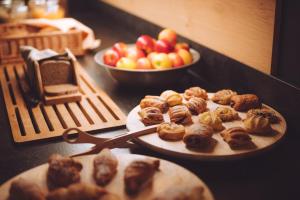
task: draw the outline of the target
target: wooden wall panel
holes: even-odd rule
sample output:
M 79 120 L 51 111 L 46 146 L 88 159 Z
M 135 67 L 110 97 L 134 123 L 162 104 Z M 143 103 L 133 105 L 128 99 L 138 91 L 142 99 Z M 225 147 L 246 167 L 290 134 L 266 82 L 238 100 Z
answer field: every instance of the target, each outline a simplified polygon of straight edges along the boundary
M 163 27 L 170 27 L 182 35 L 225 55 L 266 73 L 270 73 L 271 69 L 271 62 L 273 38 L 276 0 L 162 0 L 102 0 L 102 1 L 131 13 Z

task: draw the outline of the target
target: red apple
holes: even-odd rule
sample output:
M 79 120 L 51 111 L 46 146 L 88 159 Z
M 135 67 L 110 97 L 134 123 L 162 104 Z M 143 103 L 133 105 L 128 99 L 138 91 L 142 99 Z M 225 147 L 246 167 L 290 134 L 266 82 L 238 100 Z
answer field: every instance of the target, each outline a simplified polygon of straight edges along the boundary
M 179 67 L 185 64 L 184 63 L 184 62 L 182 58 L 176 53 L 172 52 L 173 53 L 169 53 L 168 56 L 172 62 L 173 67 Z
M 116 51 L 120 56 L 121 57 L 125 57 L 127 49 L 127 45 L 125 43 L 119 42 L 114 44 L 112 49 Z
M 129 58 L 133 59 L 131 60 L 137 61 L 139 58 L 144 57 L 145 57 L 145 55 L 143 51 L 139 49 L 138 49 L 135 47 L 131 47 L 130 49 L 129 47 L 126 53 L 126 57 Z
M 167 41 L 173 46 L 175 46 L 177 37 L 176 32 L 172 30 L 167 28 L 167 29 L 162 30 L 159 34 L 158 37 L 159 40 L 163 40 Z
M 139 58 L 137 61 L 137 67 L 135 68 L 140 69 L 152 69 L 152 66 L 150 60 L 147 58 Z
M 147 54 L 153 51 L 154 50 L 155 42 L 155 41 L 151 36 L 147 35 L 142 35 L 137 39 L 136 43 L 136 47 L 141 50 L 145 51 Z
M 104 53 L 103 60 L 105 64 L 112 66 L 116 66 L 116 64 L 120 58 L 119 54 L 115 51 L 111 49 L 108 50 Z
M 173 46 L 167 41 L 163 40 L 158 40 L 157 42 L 156 40 L 155 47 L 155 51 L 161 53 L 168 53 L 172 51 L 173 50 Z
M 189 45 L 186 43 L 177 43 L 175 46 L 175 52 L 178 52 L 179 49 L 187 49 L 185 50 L 189 51 Z
M 192 63 L 193 59 L 192 54 L 188 51 L 185 49 L 179 49 L 177 53 L 182 59 L 183 60 L 185 65 L 188 64 Z
M 131 70 L 136 69 L 136 63 L 135 61 L 131 59 L 126 57 L 123 57 L 117 62 L 116 67 L 119 68 L 123 69 L 127 69 Z
M 154 55 L 151 64 L 152 62 L 152 66 L 156 69 L 168 69 L 172 67 L 172 62 L 168 56 L 167 54 L 163 53 L 159 53 L 155 55 Z

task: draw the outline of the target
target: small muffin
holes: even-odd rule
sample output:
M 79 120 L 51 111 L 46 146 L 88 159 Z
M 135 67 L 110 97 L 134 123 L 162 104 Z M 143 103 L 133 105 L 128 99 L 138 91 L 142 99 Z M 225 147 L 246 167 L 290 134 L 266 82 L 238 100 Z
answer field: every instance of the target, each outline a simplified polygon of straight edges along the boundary
M 186 104 L 185 104 L 190 111 L 193 115 L 197 115 L 207 110 L 207 104 L 205 100 L 201 98 L 197 97 L 191 97 Z
M 187 124 L 191 124 L 192 122 L 192 116 L 190 112 L 186 106 L 184 105 L 178 105 L 170 108 L 168 113 L 170 118 L 170 121 L 178 124 L 182 124 L 186 125 Z
M 151 96 L 147 95 L 146 97 L 141 100 L 140 105 L 140 106 L 142 109 L 148 107 L 155 107 L 161 110 L 162 113 L 165 113 L 168 109 L 168 105 L 165 100 L 158 96 Z
M 237 112 L 230 108 L 226 107 L 217 107 L 217 108 L 214 112 L 223 122 L 227 122 L 232 121 L 239 119 L 239 116 Z
M 237 95 L 237 93 L 236 92 L 229 89 L 225 89 L 221 90 L 215 93 L 213 97 L 212 96 L 212 101 L 219 104 L 225 105 L 229 105 L 231 100 L 231 97 L 235 95 Z
M 164 121 L 162 112 L 161 111 L 161 110 L 155 107 L 148 107 L 144 108 L 140 111 L 138 113 L 141 119 L 141 120 L 146 126 L 151 125 L 162 123 Z
M 199 115 L 199 122 L 210 126 L 212 127 L 214 131 L 221 131 L 225 128 L 222 124 L 222 120 L 213 112 L 208 111 L 206 112 L 205 112 Z
M 222 132 L 221 135 L 226 143 L 228 143 L 231 149 L 239 149 L 243 148 L 248 147 L 252 144 L 252 140 L 248 133 L 244 128 L 240 127 L 233 127 L 228 129 L 227 129 Z
M 184 98 L 187 100 L 188 100 L 192 97 L 196 97 L 203 98 L 205 100 L 209 99 L 208 98 L 208 96 L 206 90 L 203 89 L 199 87 L 192 87 L 190 88 L 185 90 L 184 94 Z
M 264 135 L 268 135 L 273 133 L 273 129 L 271 128 L 271 124 L 269 120 L 266 118 L 261 116 L 255 115 L 257 116 L 252 116 L 247 118 L 244 120 L 243 121 L 245 129 L 249 132 L 253 134 Z
M 183 137 L 185 133 L 185 127 L 182 125 L 180 125 L 172 122 L 170 123 L 164 123 L 160 124 L 157 128 L 157 132 L 160 138 L 164 140 L 170 140 L 174 141 L 181 140 Z
M 230 103 L 231 107 L 233 107 L 236 111 L 245 112 L 249 110 L 250 109 L 256 108 L 260 108 L 261 106 L 261 104 L 258 97 L 256 95 L 252 94 L 246 94 L 242 95 L 235 95 L 231 97 L 231 101 Z
M 196 123 L 186 128 L 186 132 L 183 138 L 184 143 L 185 143 L 187 148 L 203 148 L 209 145 L 212 138 L 213 133 L 213 129 L 209 126 L 204 124 Z
M 163 92 L 160 96 L 161 98 L 165 100 L 170 107 L 173 106 L 182 104 L 182 100 L 183 100 L 181 95 L 178 93 L 172 90 L 167 90 Z
M 274 111 L 271 110 L 266 108 L 263 108 L 259 109 L 252 109 L 247 112 L 247 116 L 248 118 L 252 116 L 261 116 L 268 119 L 270 122 L 271 123 L 278 123 L 280 119 L 279 118 Z

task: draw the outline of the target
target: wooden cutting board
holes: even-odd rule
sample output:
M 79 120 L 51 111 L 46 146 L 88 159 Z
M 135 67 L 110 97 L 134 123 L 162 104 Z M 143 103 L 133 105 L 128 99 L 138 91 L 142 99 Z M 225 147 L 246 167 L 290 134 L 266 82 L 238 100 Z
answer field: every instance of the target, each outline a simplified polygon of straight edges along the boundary
M 204 190 L 203 196 L 206 197 L 202 200 L 214 200 L 213 196 L 209 189 L 202 180 L 192 173 L 184 168 L 171 162 L 160 159 L 160 171 L 156 172 L 151 186 L 145 188 L 133 199 L 138 200 L 142 200 L 151 199 L 157 194 L 161 192 L 170 187 L 178 186 L 183 187 L 187 187 L 202 186 Z M 129 154 L 116 154 L 119 162 L 117 175 L 114 178 L 105 188 L 112 193 L 116 194 L 122 199 L 132 199 L 126 195 L 124 191 L 124 185 L 123 181 L 124 171 L 125 167 L 129 165 L 133 161 L 139 159 L 151 158 L 156 159 L 152 157 L 139 155 Z M 34 168 L 20 174 L 0 186 L 0 191 L 1 197 L 7 198 L 9 189 L 12 181 L 20 177 L 36 182 L 40 186 L 47 191 L 46 179 L 46 175 L 48 167 L 48 164 L 44 164 Z M 81 172 L 81 182 L 86 183 L 95 183 L 92 177 L 93 167 L 93 160 L 96 155 L 91 155 L 87 156 L 83 156 L 74 158 L 79 161 L 83 164 L 83 169 Z
M 191 159 L 202 160 L 217 160 L 230 159 L 243 158 L 255 154 L 260 153 L 271 148 L 282 139 L 286 132 L 286 122 L 282 115 L 272 108 L 266 105 L 262 105 L 276 112 L 277 116 L 280 118 L 280 122 L 276 124 L 271 124 L 272 128 L 276 130 L 277 134 L 270 136 L 266 136 L 250 135 L 257 148 L 245 150 L 232 150 L 227 143 L 223 141 L 223 139 L 219 133 L 214 133 L 213 137 L 216 144 L 209 149 L 204 151 L 192 151 L 186 148 L 183 141 L 174 141 L 176 142 L 162 140 L 157 133 L 142 136 L 136 139 L 137 142 L 155 151 L 168 155 L 176 157 Z M 140 110 L 140 106 L 136 106 L 128 115 L 126 125 L 129 131 L 139 130 L 145 126 L 140 120 L 138 113 Z M 241 120 L 246 118 L 246 113 L 238 112 L 241 119 L 236 121 L 223 123 L 226 128 L 237 126 L 244 126 Z M 210 111 L 214 110 L 218 107 L 223 105 L 216 104 L 210 100 L 207 101 L 207 106 Z M 170 121 L 168 114 L 164 114 L 165 121 Z M 213 93 L 208 93 L 209 99 L 213 96 Z M 193 116 L 194 123 L 197 119 L 197 116 Z

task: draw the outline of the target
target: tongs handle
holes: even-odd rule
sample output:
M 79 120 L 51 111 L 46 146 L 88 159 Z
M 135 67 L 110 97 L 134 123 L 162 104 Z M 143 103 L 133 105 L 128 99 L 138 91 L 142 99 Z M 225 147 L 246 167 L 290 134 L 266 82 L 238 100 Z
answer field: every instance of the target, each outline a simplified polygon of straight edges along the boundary
M 65 142 L 72 144 L 78 144 L 85 143 L 96 144 L 94 145 L 100 144 L 109 139 L 104 138 L 101 138 L 93 136 L 77 128 L 70 128 L 66 130 L 65 130 L 62 135 Z M 78 132 L 78 136 L 75 138 L 70 139 L 69 136 L 68 138 L 70 132 L 74 132 L 72 131 Z

